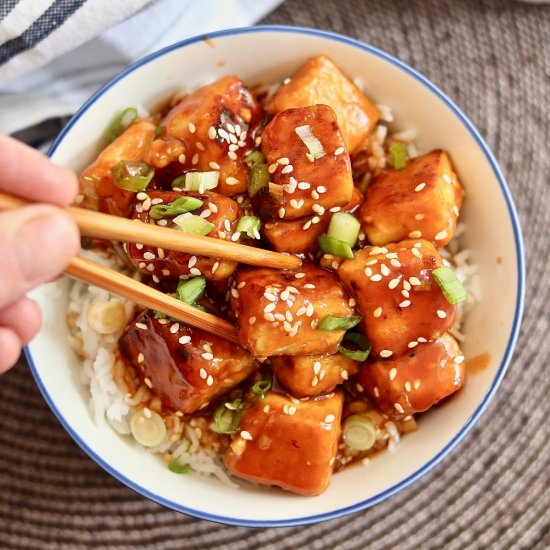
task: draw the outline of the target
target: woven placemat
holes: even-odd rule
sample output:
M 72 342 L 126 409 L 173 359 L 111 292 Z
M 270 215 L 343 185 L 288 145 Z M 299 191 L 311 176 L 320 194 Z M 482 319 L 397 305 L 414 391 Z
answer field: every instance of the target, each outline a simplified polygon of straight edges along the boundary
M 515 197 L 523 225 L 528 267 L 526 306 L 521 335 L 509 372 L 486 413 L 466 440 L 432 472 L 402 492 L 366 512 L 313 526 L 275 529 L 254 529 L 223 526 L 180 515 L 154 504 L 118 483 L 89 459 L 65 433 L 43 401 L 24 362 L 0 380 L 0 548 L 173 548 L 276 549 L 288 548 L 343 549 L 490 548 L 548 548 L 550 516 L 548 427 L 550 378 L 544 370 L 549 356 L 549 197 L 550 157 L 547 151 L 549 136 L 550 8 L 508 1 L 404 0 L 400 1 L 322 0 L 289 0 L 263 22 L 267 23 L 296 24 L 333 30 L 356 37 L 394 54 L 429 77 L 462 107 L 480 130 L 498 158 Z

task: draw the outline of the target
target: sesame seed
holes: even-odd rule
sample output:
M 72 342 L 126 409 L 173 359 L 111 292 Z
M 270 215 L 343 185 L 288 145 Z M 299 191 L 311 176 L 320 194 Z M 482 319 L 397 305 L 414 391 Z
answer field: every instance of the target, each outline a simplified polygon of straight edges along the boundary
M 391 259 L 390 262 L 391 265 L 395 267 L 401 267 L 402 264 L 396 259 Z
M 355 307 L 356 305 L 356 300 L 354 298 L 350 298 L 348 301 L 349 308 L 350 307 Z
M 149 408 L 145 407 L 144 406 L 143 413 L 146 418 L 151 418 L 151 412 Z
M 288 407 L 288 413 L 289 415 L 293 415 L 295 414 L 297 410 L 296 406 L 292 405 Z
M 422 232 L 418 230 L 417 230 L 410 232 L 408 235 L 409 238 L 419 238 L 422 236 Z
M 268 168 L 268 173 L 272 174 L 273 173 L 277 170 L 278 166 L 278 164 L 276 163 L 272 163 Z
M 418 342 L 416 341 L 412 341 L 408 343 L 408 348 L 412 349 L 413 348 L 417 346 L 418 344 Z
M 418 337 L 417 339 L 419 343 L 426 343 L 427 341 L 427 339 L 423 337 Z
M 397 369 L 394 367 L 395 368 L 391 368 L 389 372 L 389 377 L 390 381 L 393 381 L 395 378 L 397 374 Z
M 143 254 L 143 258 L 146 260 L 152 260 L 156 258 L 155 254 L 149 251 L 148 251 Z
M 299 189 L 304 190 L 310 189 L 311 185 L 310 183 L 306 182 L 299 182 L 297 186 Z
M 143 324 L 145 323 L 138 322 L 136 323 L 135 324 L 136 328 L 143 330 L 147 330 L 147 325 Z
M 453 184 L 453 181 L 447 173 L 444 173 L 442 177 L 445 182 L 451 184 Z
M 171 325 L 170 330 L 169 328 L 170 333 L 175 334 L 179 331 L 180 325 L 179 327 L 179 323 L 175 323 Z
M 238 179 L 233 177 L 227 177 L 225 181 L 228 185 L 236 185 L 240 183 Z
M 288 174 L 293 172 L 293 166 L 289 164 L 290 165 L 285 166 L 281 171 L 282 174 Z
M 395 403 L 394 406 L 397 411 L 402 414 L 404 413 L 404 409 L 403 408 L 399 403 Z
M 212 360 L 213 358 L 213 354 L 209 352 L 206 352 L 201 354 L 201 357 L 206 360 Z
M 373 389 L 373 394 L 376 396 L 374 397 L 379 397 L 380 395 L 379 388 L 375 386 Z
M 207 386 L 212 386 L 214 382 L 212 375 L 209 375 L 206 382 L 207 384 Z
M 328 414 L 327 414 L 324 420 L 325 423 L 332 423 L 335 419 L 335 415 L 330 413 Z
M 334 213 L 338 212 L 342 210 L 342 207 L 338 206 L 337 206 L 329 209 L 330 212 Z M 363 239 L 361 240 L 364 240 L 364 235 L 363 233 Z
M 306 312 L 306 316 L 310 317 L 312 316 L 314 311 L 312 302 L 307 305 Z
M 345 152 L 345 148 L 341 146 L 342 147 L 338 147 L 334 152 L 334 155 L 339 155 Z
M 182 153 L 178 156 L 178 160 L 181 164 L 185 164 L 186 160 L 186 155 Z
M 137 359 L 138 363 L 143 363 L 145 358 L 144 359 L 144 355 L 143 353 L 139 353 Z
M 311 197 L 315 200 L 318 200 L 320 197 L 319 193 L 315 190 L 314 189 L 311 193 Z
M 317 376 L 314 376 L 314 377 L 311 384 L 314 388 L 315 387 L 317 386 L 319 381 Z
M 192 268 L 197 262 L 197 257 L 195 256 L 191 256 L 188 263 L 188 268 Z
M 310 162 L 314 162 L 315 160 L 315 159 L 312 154 L 308 153 L 306 153 L 306 157 Z
M 387 358 L 389 357 L 394 353 L 390 350 L 383 350 L 380 352 L 380 356 L 384 358 Z
M 268 313 L 264 313 L 264 318 L 268 321 L 272 322 L 275 321 L 275 317 L 274 317 L 273 313 L 267 312 Z
M 188 343 L 191 341 L 191 337 L 186 335 L 179 338 L 178 342 L 183 345 Z
M 452 209 L 454 214 L 458 217 L 459 215 L 459 210 L 457 206 L 455 205 L 453 205 Z
M 143 249 L 144 245 L 141 243 L 136 243 L 136 245 L 135 245 L 138 250 L 139 250 Z
M 156 267 L 152 264 L 148 264 L 146 269 L 150 272 L 153 272 L 155 268 Z
M 230 241 L 235 242 L 240 238 L 241 234 L 240 232 L 235 232 L 231 237 Z
M 416 277 L 413 276 L 409 278 L 409 283 L 414 286 L 418 286 L 421 285 L 421 281 Z
M 196 127 L 191 121 L 188 125 L 189 132 L 193 134 L 196 130 Z
M 165 269 L 162 270 L 162 275 L 166 277 L 170 276 L 171 272 L 169 271 L 171 270 Z
M 194 267 L 190 269 L 190 273 L 191 275 L 200 276 L 202 274 L 201 271 L 197 268 Z
M 322 215 L 325 213 L 325 208 L 318 204 L 314 204 L 312 207 L 312 210 L 317 213 L 317 214 Z
M 408 381 L 406 381 L 404 387 L 405 385 L 405 390 L 408 392 L 410 392 L 412 389 L 411 383 Z
M 201 152 L 205 150 L 205 149 L 204 145 L 200 142 L 198 142 L 196 143 L 196 147 L 200 152 L 201 150 Z
M 286 211 L 284 207 L 280 207 L 278 211 L 278 214 L 280 218 L 284 218 Z
M 208 130 L 208 138 L 212 140 L 213 140 L 216 138 L 217 134 L 216 130 L 214 126 L 210 126 Z
M 417 258 L 421 259 L 421 254 L 418 248 L 412 248 L 411 251 Z
M 164 219 L 162 219 L 157 222 L 157 225 L 162 226 L 166 226 L 168 224 L 168 220 Z
M 152 278 L 155 283 L 160 283 L 160 279 L 155 275 L 153 275 Z
M 228 157 L 232 160 L 237 160 L 237 158 L 238 158 L 236 153 L 232 151 L 229 151 L 227 154 Z
M 406 298 L 409 298 L 410 296 L 410 294 L 408 290 L 403 289 L 401 292 L 402 296 Z
M 464 360 L 464 356 L 460 355 L 454 357 L 453 362 L 456 364 L 461 364 Z
M 264 309 L 264 313 L 269 313 L 275 310 L 276 306 L 274 303 L 269 303 Z
M 382 275 L 387 276 L 391 273 L 390 269 L 384 264 L 381 264 L 381 269 Z
M 441 231 L 434 236 L 435 240 L 442 240 L 446 238 L 447 236 L 447 231 L 445 230 L 443 230 Z
M 445 319 L 447 316 L 446 312 L 442 310 L 437 310 L 437 316 L 442 319 Z
M 193 156 L 191 161 L 193 165 L 196 165 L 198 163 L 199 157 L 198 153 L 195 153 Z
M 219 262 L 217 261 L 216 261 L 213 266 L 211 272 L 214 273 L 215 273 L 219 266 Z
M 378 307 L 373 311 L 373 315 L 375 318 L 379 318 L 382 314 L 383 310 L 382 307 Z
M 389 289 L 393 289 L 397 287 L 400 281 L 400 278 L 398 277 L 393 279 L 388 283 L 388 285 Z
M 271 293 L 266 291 L 263 296 L 268 300 L 271 302 L 275 302 L 277 300 L 277 296 Z
M 421 381 L 420 379 L 416 379 L 414 382 L 413 386 L 417 391 L 421 385 Z
M 341 378 L 344 380 L 348 380 L 349 378 L 349 374 L 347 370 L 342 370 L 340 373 Z
M 208 375 L 205 369 L 203 368 L 201 368 L 199 372 L 201 379 L 206 379 Z
M 207 218 L 213 213 L 208 209 L 206 209 L 200 213 L 200 217 L 203 218 Z
M 419 192 L 423 190 L 426 186 L 426 184 L 425 183 L 421 183 L 417 185 L 414 190 L 415 192 Z
M 382 275 L 378 274 L 376 274 L 372 276 L 371 275 L 370 280 L 374 282 L 378 282 L 382 280 Z
M 218 131 L 218 135 L 220 136 L 227 141 L 229 141 L 229 135 L 225 129 L 221 128 L 219 128 Z
M 231 290 L 231 296 L 235 298 L 239 298 L 239 293 L 237 289 L 233 288 Z
M 414 219 L 418 221 L 422 220 L 423 218 L 424 220 L 425 214 L 418 213 L 420 214 L 415 214 Z
M 411 305 L 411 301 L 409 300 L 403 300 L 399 305 L 399 307 L 404 308 L 409 307 Z

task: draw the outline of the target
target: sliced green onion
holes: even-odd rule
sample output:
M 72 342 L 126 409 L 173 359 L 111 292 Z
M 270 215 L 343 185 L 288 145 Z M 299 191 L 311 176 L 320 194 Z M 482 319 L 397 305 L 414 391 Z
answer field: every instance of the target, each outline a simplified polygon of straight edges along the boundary
M 209 425 L 211 430 L 221 434 L 233 434 L 237 432 L 239 428 L 243 405 L 242 401 L 239 397 L 232 402 L 227 402 L 220 405 L 214 414 L 213 423 Z
M 262 379 L 256 382 L 251 388 L 253 393 L 258 396 L 263 396 L 271 389 L 273 377 L 271 371 L 267 368 L 264 367 L 262 370 Z
M 343 341 L 347 341 L 355 344 L 361 349 L 355 350 L 351 350 L 343 346 L 339 346 L 339 353 L 352 360 L 364 362 L 368 357 L 371 349 L 371 344 L 367 337 L 359 333 L 349 333 L 344 336 Z
M 337 240 L 348 244 L 352 248 L 355 246 L 360 229 L 360 223 L 353 215 L 339 212 L 334 214 L 331 219 L 327 233 L 327 236 Z
M 454 305 L 458 304 L 467 300 L 468 295 L 461 283 L 452 269 L 446 266 L 443 266 L 431 271 L 437 283 L 440 287 L 444 295 L 448 302 Z
M 405 167 L 407 163 L 407 151 L 406 146 L 402 143 L 396 142 L 391 145 L 389 150 L 390 154 L 389 163 L 396 169 L 401 169 Z
M 343 437 L 346 445 L 350 448 L 357 451 L 366 451 L 372 448 L 376 441 L 376 427 L 370 420 L 359 414 L 348 416 L 345 421 L 343 427 Z
M 250 197 L 254 196 L 259 190 L 269 185 L 269 176 L 268 167 L 265 161 L 264 155 L 259 151 L 252 151 L 244 159 L 249 167 L 248 182 L 248 193 Z
M 142 445 L 148 447 L 156 446 L 164 440 L 166 433 L 166 427 L 161 416 L 155 412 L 148 409 L 142 409 L 134 413 L 131 419 L 130 426 L 131 433 L 136 441 Z
M 192 469 L 190 464 L 182 464 L 184 465 L 179 464 L 179 459 L 177 458 L 173 458 L 168 464 L 167 466 L 170 471 L 177 474 L 183 474 L 187 473 L 192 470 Z
M 165 127 L 161 126 L 157 126 L 155 130 L 155 139 L 160 138 L 165 133 L 166 129 Z
M 260 239 L 260 235 L 259 230 L 261 226 L 261 222 L 259 217 L 253 216 L 244 216 L 240 218 L 236 231 L 241 233 L 245 233 L 249 238 L 256 239 Z
M 201 235 L 206 235 L 211 232 L 214 227 L 214 225 L 199 216 L 191 214 L 189 212 L 180 215 L 173 219 L 173 221 L 183 232 Z
M 217 187 L 219 179 L 219 171 L 209 171 L 207 172 L 189 172 L 185 174 L 185 189 L 189 191 L 197 191 L 200 193 L 204 193 L 205 191 L 213 189 Z
M 154 175 L 154 170 L 146 164 L 142 162 L 124 160 L 120 160 L 113 168 L 113 177 L 116 186 L 122 189 L 133 192 L 139 192 L 145 190 L 152 179 Z
M 306 146 L 314 159 L 322 158 L 326 153 L 321 143 L 317 137 L 313 134 L 310 125 L 304 125 L 295 128 L 295 131 L 298 136 Z
M 354 327 L 362 320 L 362 316 L 337 316 L 327 315 L 323 320 L 317 327 L 317 330 L 325 331 L 344 330 L 348 330 Z
M 149 211 L 150 218 L 157 219 L 167 216 L 175 216 L 189 212 L 198 209 L 203 205 L 204 202 L 194 197 L 183 196 L 168 204 L 160 204 L 152 206 Z
M 122 111 L 112 122 L 109 126 L 105 134 L 105 138 L 110 142 L 112 142 L 124 132 L 138 117 L 138 113 L 136 108 L 130 107 Z
M 340 257 L 348 259 L 354 259 L 354 255 L 352 250 L 347 242 L 343 242 L 333 238 L 326 235 L 321 235 L 318 239 L 319 244 L 321 249 L 323 253 L 328 253 Z
M 206 280 L 204 276 L 199 276 L 186 280 L 180 280 L 177 287 L 177 295 L 179 300 L 188 304 L 192 305 L 202 298 L 204 294 L 206 286 Z
M 181 176 L 180 176 L 173 180 L 171 185 L 173 189 L 176 188 L 180 189 L 184 189 L 185 185 L 185 174 Z

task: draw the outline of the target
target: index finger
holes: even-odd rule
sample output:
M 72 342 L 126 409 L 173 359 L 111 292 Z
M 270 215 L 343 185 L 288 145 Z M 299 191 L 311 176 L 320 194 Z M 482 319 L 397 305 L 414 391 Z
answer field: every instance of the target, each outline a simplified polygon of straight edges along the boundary
M 78 185 L 76 176 L 71 172 L 53 163 L 45 156 L 28 146 L 8 136 L 0 134 L 0 164 L 2 168 L 0 172 L 0 189 L 12 194 L 38 202 L 44 202 L 64 206 L 72 202 L 77 192 Z

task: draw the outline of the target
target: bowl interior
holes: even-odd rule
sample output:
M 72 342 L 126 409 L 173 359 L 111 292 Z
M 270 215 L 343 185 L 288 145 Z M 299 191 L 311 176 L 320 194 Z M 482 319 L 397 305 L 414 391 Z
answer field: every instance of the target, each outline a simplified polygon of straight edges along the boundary
M 306 29 L 257 28 L 217 33 L 208 40 L 193 39 L 147 58 L 115 79 L 86 104 L 61 135 L 53 149 L 52 160 L 79 171 L 100 151 L 104 129 L 119 109 L 138 104 L 149 110 L 178 88 L 192 89 L 226 74 L 236 74 L 249 84 L 282 80 L 309 57 L 321 53 L 329 54 L 348 75 L 361 78 L 371 100 L 391 106 L 395 117 L 394 130 L 416 127 L 419 136 L 416 142 L 422 151 L 439 148 L 449 151 L 467 194 L 462 217 L 468 226 L 463 245 L 472 250 L 474 261 L 478 263 L 483 299 L 468 317 L 465 329 L 468 339 L 463 348 L 467 359 L 481 353 L 490 353 L 490 366 L 470 375 L 464 389 L 447 403 L 420 418 L 420 430 L 403 438 L 394 453 L 385 452 L 365 466 L 354 466 L 335 475 L 326 493 L 309 499 L 269 488 L 245 486 L 236 491 L 216 481 L 191 475 L 175 477 L 158 458 L 136 448 L 129 439 L 119 436 L 106 425 L 96 426 L 89 411 L 87 390 L 79 383 L 78 362 L 67 343 L 65 322 L 67 294 L 54 298 L 41 288 L 32 295 L 43 306 L 45 327 L 27 349 L 35 377 L 51 407 L 77 442 L 110 473 L 137 491 L 176 510 L 212 520 L 245 525 L 293 525 L 327 519 L 369 506 L 392 494 L 427 471 L 461 440 L 488 402 L 503 375 L 515 340 L 521 313 L 523 276 L 521 242 L 513 205 L 493 159 L 475 131 L 450 102 L 427 81 L 389 56 L 349 39 Z

